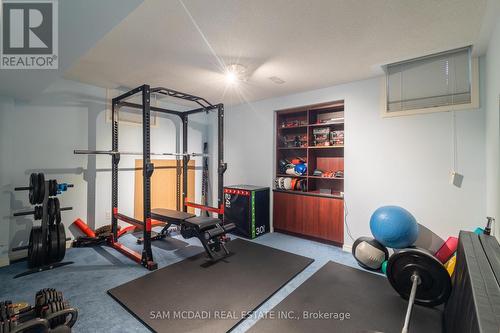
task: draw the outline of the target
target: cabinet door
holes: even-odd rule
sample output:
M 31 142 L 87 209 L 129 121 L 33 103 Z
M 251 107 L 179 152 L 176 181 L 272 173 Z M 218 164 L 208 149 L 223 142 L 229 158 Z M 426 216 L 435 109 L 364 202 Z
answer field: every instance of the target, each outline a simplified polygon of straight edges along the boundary
M 274 197 L 273 221 L 275 229 L 289 232 L 301 235 L 309 236 L 341 244 L 343 243 L 343 200 L 313 196 L 275 192 Z

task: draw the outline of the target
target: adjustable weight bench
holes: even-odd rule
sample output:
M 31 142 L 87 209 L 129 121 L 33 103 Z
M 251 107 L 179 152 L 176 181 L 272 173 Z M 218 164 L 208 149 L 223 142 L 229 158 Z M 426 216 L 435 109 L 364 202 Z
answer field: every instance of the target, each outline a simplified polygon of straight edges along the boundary
M 211 260 L 218 260 L 228 255 L 229 253 L 221 237 L 235 228 L 234 222 L 223 226 L 220 219 L 211 217 L 197 216 L 193 214 L 185 212 L 161 208 L 151 209 L 151 218 L 166 223 L 161 232 L 152 237 L 151 239 L 157 239 L 164 238 L 169 235 L 168 228 L 172 225 L 179 225 L 181 228 L 181 235 L 186 239 L 197 237 L 200 241 Z

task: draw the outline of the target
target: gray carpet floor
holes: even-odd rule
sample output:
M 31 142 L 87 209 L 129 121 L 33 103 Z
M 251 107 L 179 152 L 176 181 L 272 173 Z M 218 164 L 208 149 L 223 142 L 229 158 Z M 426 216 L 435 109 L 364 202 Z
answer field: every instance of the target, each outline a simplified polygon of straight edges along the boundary
M 139 277 L 149 272 L 116 251 L 105 246 L 103 247 L 68 249 L 64 261 L 74 261 L 74 264 L 52 270 L 14 279 L 13 276 L 26 270 L 26 262 L 19 262 L 0 269 L 0 300 L 25 301 L 33 303 L 35 294 L 39 289 L 51 287 L 62 291 L 70 304 L 79 309 L 79 317 L 73 332 L 148 332 L 147 328 L 108 295 L 107 290 Z M 358 267 L 350 253 L 344 252 L 340 248 L 278 233 L 262 235 L 254 241 L 261 244 L 315 259 L 313 263 L 255 311 L 262 314 L 270 310 L 300 285 L 329 260 L 354 267 Z M 182 260 L 204 251 L 197 239 L 184 240 L 180 235 L 175 237 L 153 242 L 154 257 L 160 268 Z M 255 324 L 257 316 L 251 316 L 239 324 L 233 332 L 244 332 Z M 134 235 L 126 235 L 120 239 L 128 247 L 140 251 L 140 246 L 136 244 Z M 169 288 L 169 284 L 166 280 L 163 288 Z

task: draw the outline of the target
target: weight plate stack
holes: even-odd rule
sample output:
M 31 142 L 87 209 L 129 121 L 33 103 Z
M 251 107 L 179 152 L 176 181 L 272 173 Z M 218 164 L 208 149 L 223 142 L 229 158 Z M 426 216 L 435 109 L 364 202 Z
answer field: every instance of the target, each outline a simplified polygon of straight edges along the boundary
M 35 296 L 35 311 L 37 315 L 37 316 L 41 317 L 43 308 L 48 304 L 52 302 L 62 302 L 63 300 L 63 296 L 62 292 L 55 290 L 57 289 L 51 288 L 45 288 L 38 291 Z
M 69 305 L 67 302 L 59 301 L 49 302 L 42 310 L 41 314 L 42 318 L 46 318 L 49 315 L 63 310 L 69 307 Z M 65 324 L 67 316 L 68 315 L 60 315 L 50 320 L 49 323 L 52 330 L 58 326 Z
M 38 173 L 37 178 L 38 176 L 38 194 L 37 199 L 38 199 L 36 203 L 41 204 L 42 204 L 45 196 L 45 181 L 44 174 L 42 173 Z
M 18 323 L 17 318 L 14 314 L 12 308 L 12 302 L 10 301 L 6 301 L 4 302 L 0 302 L 0 332 L 3 333 L 7 333 L 13 331 L 15 327 Z

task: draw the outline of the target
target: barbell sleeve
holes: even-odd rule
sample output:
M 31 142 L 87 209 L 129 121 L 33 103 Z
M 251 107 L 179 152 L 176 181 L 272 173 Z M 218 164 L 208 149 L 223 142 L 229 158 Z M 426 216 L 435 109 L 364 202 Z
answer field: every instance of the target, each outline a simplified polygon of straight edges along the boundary
M 20 216 L 31 215 L 35 214 L 35 213 L 34 209 L 33 211 L 27 211 L 14 213 L 13 216 Z
M 402 333 L 408 333 L 409 325 L 410 320 L 413 306 L 414 304 L 417 288 L 420 283 L 420 279 L 419 275 L 415 274 L 411 275 L 412 286 L 408 302 L 408 306 L 405 318 L 404 325 L 402 329 Z
M 35 210 L 31 211 L 28 211 L 13 213 L 13 216 L 18 216 L 33 215 L 35 214 Z M 68 211 L 73 209 L 73 207 L 63 207 L 58 210 L 62 211 Z
M 21 191 L 30 190 L 33 188 L 28 186 L 26 187 L 16 187 L 15 186 L 14 191 Z

